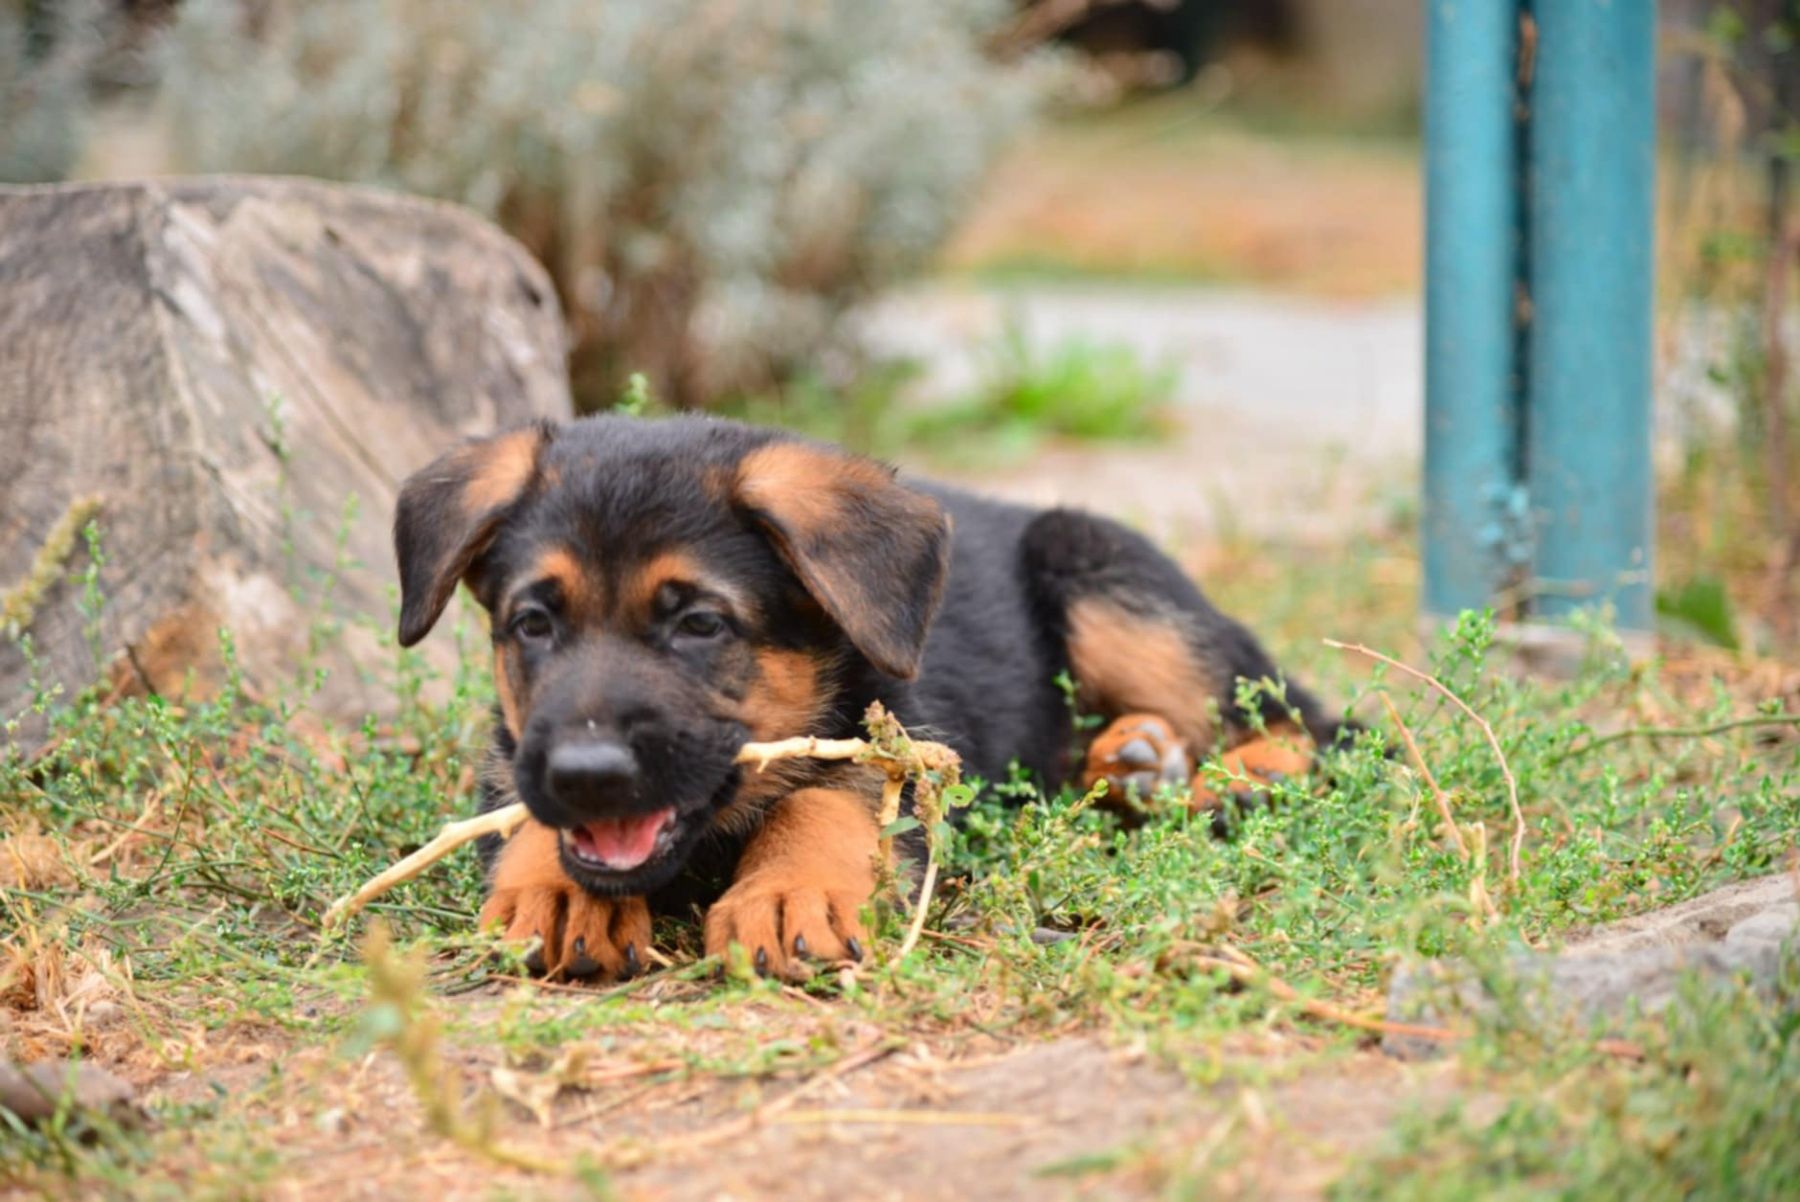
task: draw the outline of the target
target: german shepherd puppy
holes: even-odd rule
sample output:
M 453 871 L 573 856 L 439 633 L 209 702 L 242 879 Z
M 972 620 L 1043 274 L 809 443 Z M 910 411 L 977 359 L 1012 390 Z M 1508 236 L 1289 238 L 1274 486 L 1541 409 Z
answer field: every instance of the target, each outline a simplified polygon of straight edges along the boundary
M 531 819 L 494 854 L 482 920 L 520 941 L 541 938 L 533 969 L 562 977 L 629 976 L 650 942 L 652 913 L 705 911 L 705 948 L 715 954 L 738 942 L 768 974 L 805 973 L 804 960 L 860 959 L 869 938 L 858 916 L 876 888 L 878 775 L 855 765 L 794 759 L 748 773 L 733 762 L 744 742 L 798 736 L 855 737 L 867 706 L 878 699 L 909 728 L 948 741 L 975 775 L 1002 780 L 1015 760 L 1046 786 L 1108 779 L 1115 802 L 1164 782 L 1188 782 L 1198 757 L 1220 749 L 1239 789 L 1307 768 L 1315 745 L 1334 741 L 1340 727 L 1311 695 L 1291 682 L 1246 713 L 1235 703 L 1239 683 L 1278 677 L 1266 652 L 1145 539 L 1113 521 L 1066 509 L 1037 511 L 906 478 L 872 460 L 780 432 L 695 416 L 650 420 L 608 415 L 520 429 L 461 445 L 407 480 L 394 528 L 403 596 L 398 639 L 409 647 L 427 634 L 462 581 L 490 614 L 498 713 L 484 783 L 486 807 L 523 800 Z M 1060 673 L 1075 679 L 1079 706 L 1110 721 L 1078 763 Z M 1219 800 L 1196 780 L 1197 805 Z

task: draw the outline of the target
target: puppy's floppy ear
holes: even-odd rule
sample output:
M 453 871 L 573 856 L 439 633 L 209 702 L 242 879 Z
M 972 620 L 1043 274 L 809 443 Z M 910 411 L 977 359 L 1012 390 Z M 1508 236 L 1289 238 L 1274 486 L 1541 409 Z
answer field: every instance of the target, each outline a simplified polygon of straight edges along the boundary
M 892 470 L 873 461 L 798 442 L 775 442 L 752 451 L 739 465 L 733 499 L 770 534 L 775 548 L 817 602 L 876 668 L 900 678 L 916 676 L 929 626 L 941 596 L 948 569 L 951 527 L 938 502 L 897 482 Z
M 464 575 L 493 538 L 508 509 L 523 495 L 536 476 L 539 454 L 551 435 L 547 422 L 473 441 L 451 450 L 409 478 L 403 486 L 397 503 L 394 537 L 401 582 L 400 645 L 413 646 L 432 628 Z

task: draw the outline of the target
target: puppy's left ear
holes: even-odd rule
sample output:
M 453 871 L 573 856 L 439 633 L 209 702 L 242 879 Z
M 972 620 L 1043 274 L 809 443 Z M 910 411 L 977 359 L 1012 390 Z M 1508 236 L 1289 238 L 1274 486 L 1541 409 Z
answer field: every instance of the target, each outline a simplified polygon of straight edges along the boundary
M 468 442 L 450 451 L 409 478 L 402 487 L 395 516 L 394 537 L 401 582 L 402 601 L 398 635 L 401 646 L 412 646 L 426 635 L 438 619 L 460 581 L 491 542 L 508 510 L 522 497 L 536 476 L 539 456 L 551 433 L 547 423 Z
M 931 620 L 940 601 L 948 570 L 951 525 L 937 501 L 897 482 L 891 469 L 869 460 L 798 442 L 776 442 L 752 451 L 739 465 L 733 499 L 769 533 L 775 548 L 811 595 L 877 669 L 902 679 L 916 676 Z

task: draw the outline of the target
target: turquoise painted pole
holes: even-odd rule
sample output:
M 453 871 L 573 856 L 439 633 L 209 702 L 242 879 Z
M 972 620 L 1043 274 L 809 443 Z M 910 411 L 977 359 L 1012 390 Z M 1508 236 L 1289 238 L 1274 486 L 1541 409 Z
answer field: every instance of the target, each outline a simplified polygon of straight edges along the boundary
M 1518 374 L 1515 365 L 1515 289 L 1519 255 L 1517 160 L 1514 80 L 1518 15 L 1511 0 L 1427 0 L 1425 116 L 1426 210 L 1426 409 L 1424 503 L 1424 609 L 1439 617 L 1490 604 L 1509 571 L 1508 505 L 1516 493 Z
M 1529 102 L 1529 288 L 1532 310 L 1527 347 L 1527 480 L 1535 529 L 1535 612 L 1551 619 L 1600 602 L 1611 602 L 1622 630 L 1650 629 L 1653 490 L 1651 468 L 1651 375 L 1654 148 L 1654 1 L 1650 0 L 1541 0 L 1532 7 L 1537 25 L 1536 61 Z

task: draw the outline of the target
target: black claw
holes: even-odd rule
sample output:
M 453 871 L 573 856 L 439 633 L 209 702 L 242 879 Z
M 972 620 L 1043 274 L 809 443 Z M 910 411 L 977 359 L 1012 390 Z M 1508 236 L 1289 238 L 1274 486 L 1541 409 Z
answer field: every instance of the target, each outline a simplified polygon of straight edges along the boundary
M 625 952 L 625 963 L 622 975 L 623 979 L 630 979 L 636 977 L 640 972 L 642 968 L 641 962 L 635 947 L 635 942 L 627 945 Z
M 566 977 L 579 979 L 591 976 L 600 970 L 601 964 L 587 953 L 584 937 L 577 937 L 572 949 L 570 959 L 564 970 Z
M 754 960 L 755 969 L 759 976 L 767 976 L 769 964 L 768 955 L 766 949 L 758 948 Z
M 808 954 L 807 944 L 803 935 L 796 935 L 794 942 L 794 950 L 796 955 L 805 958 Z
M 863 959 L 864 953 L 862 946 L 856 937 L 849 937 L 846 942 L 847 949 L 850 957 L 853 961 L 859 962 Z
M 533 974 L 542 974 L 546 972 L 546 962 L 543 945 L 541 943 L 533 949 L 524 957 L 522 962 L 527 971 Z

